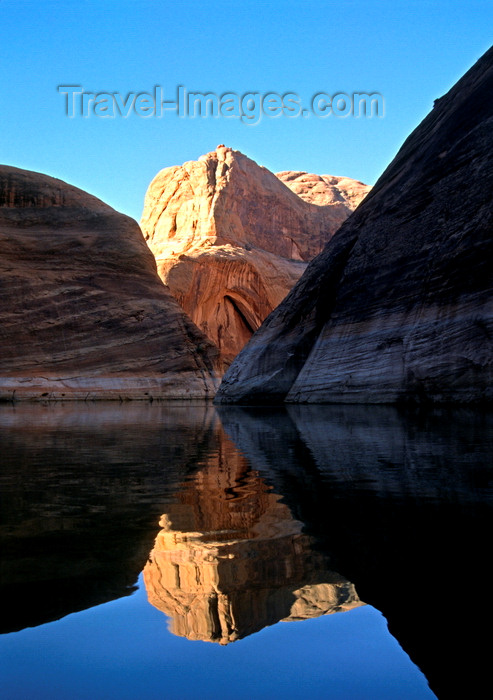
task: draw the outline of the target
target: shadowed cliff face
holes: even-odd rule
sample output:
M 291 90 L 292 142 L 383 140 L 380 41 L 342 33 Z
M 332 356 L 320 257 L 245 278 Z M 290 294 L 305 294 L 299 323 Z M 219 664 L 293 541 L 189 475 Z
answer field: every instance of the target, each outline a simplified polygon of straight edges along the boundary
M 493 329 L 493 232 L 491 203 L 493 184 L 493 48 L 438 102 L 423 123 L 413 132 L 360 207 L 345 222 L 288 295 L 235 360 L 225 377 L 215 400 L 225 403 L 259 402 L 376 403 L 407 401 L 477 401 L 493 399 L 492 387 Z
M 184 165 L 164 169 L 155 178 L 147 191 L 141 223 L 145 237 L 156 258 L 159 274 L 183 308 L 197 325 L 219 348 L 224 362 L 227 366 L 267 316 L 282 300 L 304 271 L 307 262 L 317 254 L 370 189 L 362 183 L 346 178 L 287 171 L 276 176 L 239 152 L 220 145 L 216 150 Z
M 0 399 L 45 398 L 182 398 L 212 396 L 215 389 L 214 375 L 217 351 L 187 317 L 158 277 L 154 260 L 136 223 L 85 192 L 49 176 L 0 165 L 0 318 L 2 333 L 0 352 Z
M 170 617 L 170 630 L 175 634 L 192 639 L 227 644 L 282 620 L 302 620 L 326 614 L 349 610 L 362 604 L 352 584 L 330 568 L 330 558 L 314 549 L 314 539 L 302 533 L 302 523 L 294 520 L 288 508 L 228 440 L 224 438 L 218 455 L 211 458 L 205 467 L 195 474 L 180 492 L 177 500 L 161 518 L 161 529 L 143 573 L 149 602 Z

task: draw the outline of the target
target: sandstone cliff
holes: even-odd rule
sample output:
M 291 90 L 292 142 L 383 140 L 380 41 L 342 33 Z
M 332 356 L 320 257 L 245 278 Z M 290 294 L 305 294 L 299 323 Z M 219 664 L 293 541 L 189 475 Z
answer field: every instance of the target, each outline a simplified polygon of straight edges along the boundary
M 239 152 L 219 145 L 216 150 L 184 165 L 166 168 L 155 177 L 146 195 L 141 225 L 145 237 L 156 258 L 159 274 L 185 311 L 197 325 L 219 347 L 224 363 L 228 365 L 271 311 L 279 304 L 304 271 L 307 263 L 317 254 L 369 190 L 367 186 L 351 179 L 288 171 L 276 176 Z
M 492 210 L 493 165 L 493 48 L 443 97 L 437 101 L 431 113 L 411 135 L 360 207 L 349 217 L 281 305 L 273 313 L 229 369 L 218 393 L 218 402 L 395 402 L 403 400 L 469 401 L 492 400 L 493 273 Z
M 216 350 L 187 317 L 158 277 L 153 256 L 148 249 L 136 223 L 83 191 L 48 176 L 0 165 L 0 308 L 1 330 L 0 365 L 0 399 L 7 400 L 28 398 L 162 398 L 211 396 L 214 391 L 214 367 Z

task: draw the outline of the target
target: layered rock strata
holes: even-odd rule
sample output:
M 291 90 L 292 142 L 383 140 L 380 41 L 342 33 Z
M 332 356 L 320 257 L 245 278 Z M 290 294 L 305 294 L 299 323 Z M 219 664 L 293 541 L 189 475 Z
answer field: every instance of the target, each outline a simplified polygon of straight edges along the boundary
M 158 272 L 182 307 L 202 331 L 218 346 L 225 365 L 229 364 L 266 317 L 282 300 L 304 271 L 308 262 L 318 253 L 369 190 L 367 186 L 350 179 L 287 171 L 276 176 L 241 153 L 219 145 L 216 150 L 184 165 L 165 168 L 153 180 L 146 195 L 141 225 L 145 237 L 156 258 Z
M 85 192 L 49 176 L 0 165 L 0 399 L 187 398 L 212 396 L 215 389 L 215 367 L 217 351 L 189 319 L 158 277 L 154 260 L 136 223 Z
M 223 381 L 217 397 L 218 402 L 326 402 L 369 403 L 406 401 L 473 402 L 493 399 L 493 265 L 493 213 L 493 49 L 489 50 L 445 96 L 436 101 L 432 111 L 410 136 L 360 207 L 345 222 L 280 306 L 276 309 L 233 363 Z

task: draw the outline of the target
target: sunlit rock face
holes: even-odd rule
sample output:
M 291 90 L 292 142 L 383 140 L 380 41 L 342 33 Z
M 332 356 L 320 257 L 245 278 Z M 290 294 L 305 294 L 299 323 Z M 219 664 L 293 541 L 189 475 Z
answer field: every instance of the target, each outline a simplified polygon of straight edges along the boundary
M 189 319 L 158 277 L 154 260 L 135 221 L 115 211 L 88 193 L 48 176 L 7 166 L 0 166 L 0 313 L 2 336 L 0 347 L 0 399 L 172 398 L 213 396 L 215 388 L 215 367 L 217 351 Z
M 287 171 L 276 176 L 241 153 L 219 145 L 216 150 L 184 165 L 165 168 L 153 180 L 146 195 L 141 225 L 145 237 L 156 258 L 159 274 L 185 311 L 206 335 L 219 347 L 224 362 L 227 366 L 270 312 L 278 305 L 302 274 L 307 264 L 322 248 L 369 190 L 367 186 L 350 179 Z
M 350 178 L 328 175 L 320 175 L 299 171 L 281 171 L 275 175 L 294 192 L 305 201 L 320 206 L 333 206 L 341 203 L 347 208 L 347 216 L 353 211 L 370 191 L 371 187 L 359 181 Z
M 150 603 L 170 617 L 170 628 L 173 633 L 191 639 L 227 644 L 281 620 L 301 620 L 351 609 L 362 604 L 352 584 L 329 568 L 329 557 L 313 549 L 312 539 L 302 533 L 302 524 L 293 518 L 289 509 L 228 441 L 224 439 L 218 455 L 191 479 L 179 494 L 178 500 L 160 520 L 161 529 L 144 570 L 144 579 Z
M 491 48 L 448 93 L 437 101 L 432 111 L 408 139 L 364 201 L 335 234 L 280 306 L 273 312 L 229 368 L 217 396 L 217 402 L 253 403 L 281 401 L 311 403 L 383 403 L 409 401 L 474 402 L 493 399 L 493 250 L 491 194 L 493 186 L 493 52 Z

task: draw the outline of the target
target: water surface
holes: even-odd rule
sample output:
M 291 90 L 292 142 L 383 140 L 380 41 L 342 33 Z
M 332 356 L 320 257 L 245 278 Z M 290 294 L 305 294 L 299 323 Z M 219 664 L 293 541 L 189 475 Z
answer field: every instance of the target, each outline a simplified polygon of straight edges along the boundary
M 404 411 L 388 407 L 298 407 L 267 409 L 224 407 L 216 409 L 209 404 L 105 404 L 4 405 L 0 407 L 1 487 L 0 536 L 1 555 L 0 694 L 6 698 L 257 698 L 418 698 L 476 696 L 486 673 L 486 651 L 481 644 L 491 501 L 493 418 L 489 413 L 466 410 Z

